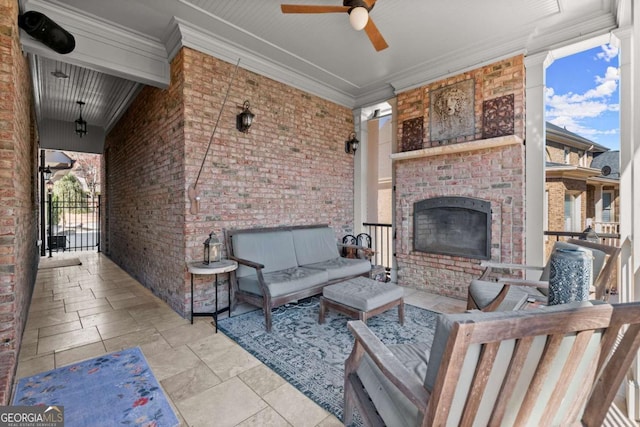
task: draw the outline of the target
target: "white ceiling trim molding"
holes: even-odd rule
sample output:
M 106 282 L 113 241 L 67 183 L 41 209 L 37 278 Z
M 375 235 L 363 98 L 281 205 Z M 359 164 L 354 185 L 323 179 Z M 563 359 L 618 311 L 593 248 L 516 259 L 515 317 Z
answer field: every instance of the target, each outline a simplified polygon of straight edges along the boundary
M 174 17 L 173 22 L 174 27 L 169 33 L 166 49 L 170 54 L 170 61 L 182 47 L 188 47 L 230 63 L 236 63 L 240 57 L 240 66 L 245 69 L 307 92 L 349 108 L 353 108 L 355 104 L 355 99 L 346 93 L 339 91 L 308 76 L 298 73 L 283 65 L 270 60 L 254 52 L 235 45 L 204 30 L 191 25 L 184 21 Z
M 61 55 L 50 49 L 21 30 L 20 40 L 26 52 L 92 69 L 127 79 L 162 88 L 168 87 L 170 80 L 170 69 L 164 44 L 158 40 L 152 39 L 78 11 L 64 5 L 46 3 L 40 0 L 30 0 L 25 3 L 25 10 L 39 11 L 49 17 L 72 34 L 76 41 L 76 48 L 69 54 Z
M 592 19 L 578 22 L 571 26 L 541 31 L 535 31 L 535 35 L 524 34 L 519 38 L 515 38 L 496 40 L 492 48 L 483 49 L 473 45 L 463 51 L 452 52 L 448 55 L 439 57 L 392 79 L 391 84 L 395 89 L 395 93 L 401 93 L 447 77 L 455 75 L 504 59 L 520 54 L 529 55 L 590 39 L 601 37 L 615 27 L 615 18 L 611 15 L 604 16 L 598 15 Z M 529 43 L 522 43 L 528 39 Z M 526 49 L 521 48 L 526 45 Z
M 40 140 L 40 148 L 99 154 L 103 153 L 105 133 L 101 127 L 89 125 L 87 128 L 87 134 L 80 138 L 75 132 L 75 127 L 74 123 L 59 120 L 45 119 L 39 124 Z

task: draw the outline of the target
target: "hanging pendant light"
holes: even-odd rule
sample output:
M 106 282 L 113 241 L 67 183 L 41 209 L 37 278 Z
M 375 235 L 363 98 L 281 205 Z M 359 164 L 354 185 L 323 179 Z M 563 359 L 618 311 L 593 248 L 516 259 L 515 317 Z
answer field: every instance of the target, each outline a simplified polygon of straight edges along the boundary
M 81 138 L 85 135 L 87 134 L 87 123 L 82 117 L 82 107 L 86 104 L 82 101 L 76 101 L 79 106 L 79 108 L 80 112 L 79 117 L 75 122 L 75 133 Z

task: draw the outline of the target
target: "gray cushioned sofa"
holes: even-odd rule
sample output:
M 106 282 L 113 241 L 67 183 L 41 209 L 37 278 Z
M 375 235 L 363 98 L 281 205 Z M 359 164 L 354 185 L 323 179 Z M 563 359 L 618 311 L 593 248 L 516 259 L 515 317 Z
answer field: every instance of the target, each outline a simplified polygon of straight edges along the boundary
M 271 309 L 295 301 L 321 293 L 324 286 L 358 276 L 368 276 L 371 269 L 370 261 L 363 259 L 342 258 L 338 249 L 340 245 L 332 228 L 326 225 L 280 227 L 225 230 L 228 258 L 238 262 L 239 267 L 231 276 L 233 307 L 240 300 L 262 308 L 264 312 L 267 331 L 271 330 Z

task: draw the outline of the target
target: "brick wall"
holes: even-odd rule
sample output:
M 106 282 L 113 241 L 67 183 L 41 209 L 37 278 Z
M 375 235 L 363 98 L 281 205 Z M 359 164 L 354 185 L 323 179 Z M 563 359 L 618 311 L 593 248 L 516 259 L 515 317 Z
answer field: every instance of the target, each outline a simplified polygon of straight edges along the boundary
M 0 61 L 3 65 L 0 69 L 0 140 L 0 405 L 8 405 L 21 341 L 37 270 L 38 255 L 37 244 L 37 221 L 38 209 L 36 193 L 36 158 L 37 148 L 33 134 L 32 97 L 27 60 L 22 54 L 17 24 L 18 4 L 12 0 L 0 0 Z
M 189 312 L 190 284 L 185 262 L 202 260 L 202 243 L 212 230 L 222 241 L 225 228 L 256 227 L 297 224 L 327 223 L 334 227 L 338 238 L 353 228 L 353 156 L 344 153 L 344 143 L 353 127 L 352 112 L 346 108 L 240 68 L 237 72 L 197 185 L 201 197 L 198 215 L 191 214 L 187 188 L 195 182 L 235 66 L 185 47 L 172 62 L 172 82 L 169 90 L 145 88 L 108 138 L 105 160 L 106 182 L 103 192 L 106 204 L 108 252 L 115 261 L 168 302 L 178 312 L 185 315 Z M 211 277 L 200 277 L 196 279 L 195 311 L 205 310 L 212 300 Z M 255 120 L 248 134 L 235 130 L 235 118 L 245 100 L 249 100 Z M 224 284 L 220 291 L 220 307 L 226 306 L 227 279 L 221 277 Z
M 460 196 L 477 198 L 491 202 L 492 214 L 492 241 L 491 252 L 492 260 L 506 262 L 522 262 L 524 258 L 524 146 L 519 144 L 460 153 L 440 155 L 395 162 L 396 170 L 396 207 L 397 228 L 396 248 L 398 267 L 398 284 L 465 299 L 469 282 L 480 275 L 479 259 L 422 253 L 412 251 L 413 227 L 413 203 L 428 198 L 440 196 Z M 418 117 L 424 117 L 424 134 L 423 147 L 430 147 L 429 134 L 429 91 L 473 78 L 475 82 L 475 135 L 457 139 L 457 144 L 482 139 L 482 101 L 510 94 L 514 94 L 514 134 L 524 139 L 524 75 L 523 58 L 518 56 L 412 90 L 398 95 L 398 123 Z M 398 131 L 398 140 L 402 141 L 402 126 Z

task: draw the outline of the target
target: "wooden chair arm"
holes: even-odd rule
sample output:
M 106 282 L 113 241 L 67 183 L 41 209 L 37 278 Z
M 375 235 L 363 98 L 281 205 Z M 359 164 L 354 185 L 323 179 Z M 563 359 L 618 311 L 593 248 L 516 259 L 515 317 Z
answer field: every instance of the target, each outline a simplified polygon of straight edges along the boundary
M 354 336 L 355 340 L 354 346 L 361 345 L 365 352 L 389 381 L 391 381 L 398 389 L 405 396 L 424 414 L 429 400 L 430 394 L 424 387 L 423 383 L 419 381 L 417 377 L 409 371 L 366 325 L 361 321 L 348 321 L 348 327 Z M 353 371 L 357 370 L 357 366 L 352 366 Z
M 522 286 L 526 286 L 540 288 L 549 288 L 549 281 L 533 280 L 522 279 L 512 278 L 498 278 L 498 283 L 513 285 Z
M 537 270 L 541 271 L 544 270 L 544 267 L 521 264 L 505 263 L 500 263 L 488 261 L 483 261 L 479 264 L 483 267 L 490 268 L 510 269 L 513 270 Z
M 256 262 L 240 258 L 233 256 L 229 256 L 228 258 L 237 262 L 240 264 L 260 270 L 264 268 L 264 265 Z

